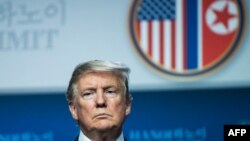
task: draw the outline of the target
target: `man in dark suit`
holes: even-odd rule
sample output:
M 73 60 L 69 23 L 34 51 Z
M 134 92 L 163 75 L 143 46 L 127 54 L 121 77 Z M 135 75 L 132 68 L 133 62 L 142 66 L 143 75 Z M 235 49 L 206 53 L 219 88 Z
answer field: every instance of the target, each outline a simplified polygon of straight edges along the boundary
M 126 118 L 129 114 L 131 110 L 131 104 L 132 98 L 129 92 L 128 82 L 129 68 L 122 64 L 118 63 L 111 62 L 105 61 L 96 60 L 92 61 L 89 61 L 78 65 L 75 69 L 70 80 L 67 93 L 67 98 L 71 114 L 74 119 L 80 126 L 80 131 L 79 135 L 74 141 L 125 141 L 122 131 L 122 126 Z

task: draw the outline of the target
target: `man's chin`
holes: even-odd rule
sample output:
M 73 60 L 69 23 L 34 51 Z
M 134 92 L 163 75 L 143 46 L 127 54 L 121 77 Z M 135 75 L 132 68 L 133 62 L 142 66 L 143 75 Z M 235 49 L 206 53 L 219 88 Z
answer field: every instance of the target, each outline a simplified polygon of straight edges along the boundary
M 106 131 L 114 128 L 116 126 L 114 124 L 109 121 L 102 120 L 104 121 L 99 121 L 96 126 L 96 129 L 100 131 Z

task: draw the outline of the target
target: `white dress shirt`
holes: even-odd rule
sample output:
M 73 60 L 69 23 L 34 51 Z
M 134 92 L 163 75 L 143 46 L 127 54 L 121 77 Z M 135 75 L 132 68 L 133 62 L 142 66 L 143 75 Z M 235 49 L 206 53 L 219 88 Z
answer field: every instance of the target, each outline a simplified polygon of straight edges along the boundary
M 80 129 L 80 133 L 79 136 L 78 141 L 91 141 L 86 135 L 85 136 L 81 130 Z M 118 141 L 124 141 L 123 133 L 121 133 L 121 135 L 115 140 Z

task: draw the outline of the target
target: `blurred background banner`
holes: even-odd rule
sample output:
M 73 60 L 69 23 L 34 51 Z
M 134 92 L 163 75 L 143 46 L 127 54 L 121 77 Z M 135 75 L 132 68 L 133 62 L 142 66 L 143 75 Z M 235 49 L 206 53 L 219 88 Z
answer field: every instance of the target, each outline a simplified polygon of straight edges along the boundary
M 196 140 L 205 141 L 223 141 L 223 124 L 250 124 L 250 67 L 249 62 L 250 50 L 249 29 L 250 1 L 244 0 L 161 0 L 154 2 L 150 0 L 120 1 L 110 0 L 106 1 L 88 0 L 0 0 L 0 141 L 71 141 L 78 132 L 78 128 L 70 116 L 64 95 L 74 67 L 81 62 L 96 59 L 110 60 L 124 63 L 131 68 L 130 82 L 131 92 L 134 97 L 132 112 L 125 125 L 125 134 L 130 141 L 168 141 L 175 140 L 192 141 Z
M 1 10 L 0 15 L 0 64 L 1 68 L 0 77 L 0 90 L 6 92 L 23 90 L 28 91 L 64 91 L 72 71 L 76 64 L 92 59 L 97 59 L 112 60 L 124 63 L 131 67 L 131 88 L 138 90 L 147 88 L 152 89 L 170 89 L 178 87 L 191 88 L 209 87 L 212 86 L 220 87 L 249 86 L 250 82 L 249 67 L 248 63 L 250 51 L 249 42 L 248 14 L 247 8 L 250 5 L 248 1 L 234 1 L 219 3 L 216 5 L 216 1 L 212 0 L 204 0 L 203 3 L 210 3 L 207 13 L 203 14 L 203 19 L 212 17 L 212 22 L 217 22 L 217 25 L 223 28 L 215 30 L 221 32 L 215 40 L 211 36 L 203 37 L 204 42 L 202 46 L 210 45 L 214 50 L 210 51 L 207 48 L 208 53 L 215 52 L 220 47 L 226 46 L 237 48 L 228 57 L 225 62 L 220 64 L 214 69 L 208 72 L 203 76 L 192 77 L 188 79 L 181 77 L 175 78 L 172 74 L 174 68 L 165 70 L 171 73 L 161 73 L 159 65 L 155 67 L 146 62 L 150 59 L 144 59 L 139 55 L 134 42 L 131 24 L 132 16 L 136 7 L 137 1 L 111 1 L 107 2 L 79 0 L 46 0 L 42 1 L 28 0 L 17 1 L 11 0 L 1 0 L 0 3 Z M 218 6 L 222 9 L 214 9 L 222 13 L 224 9 L 234 13 L 224 13 L 225 17 L 220 19 L 215 18 L 216 14 L 211 14 L 211 8 Z M 223 45 L 220 40 L 219 36 L 227 33 L 231 33 L 234 39 L 227 40 L 230 45 Z M 204 66 L 204 68 L 197 69 L 187 68 L 186 72 L 198 72 L 204 70 L 210 66 Z M 178 64 L 184 63 L 180 59 L 176 58 L 180 63 L 176 63 L 176 71 L 178 75 Z M 193 36 L 187 35 L 189 41 L 197 41 Z M 199 27 L 191 26 L 187 30 L 194 31 Z M 227 55 L 229 51 L 225 51 L 224 55 L 217 56 L 217 58 L 223 57 Z M 179 54 L 178 47 L 176 47 L 176 56 Z M 172 1 L 176 5 L 180 5 L 178 1 Z M 222 27 L 228 25 L 228 31 Z M 176 24 L 178 20 L 178 14 L 176 14 Z M 189 6 L 189 0 L 184 0 Z M 182 41 L 177 39 L 176 44 Z M 184 80 L 188 83 L 178 82 Z M 204 27 L 210 22 L 205 22 Z M 212 63 L 216 64 L 216 59 Z M 214 40 L 209 41 L 210 37 Z M 177 38 L 182 35 L 182 31 L 179 36 Z

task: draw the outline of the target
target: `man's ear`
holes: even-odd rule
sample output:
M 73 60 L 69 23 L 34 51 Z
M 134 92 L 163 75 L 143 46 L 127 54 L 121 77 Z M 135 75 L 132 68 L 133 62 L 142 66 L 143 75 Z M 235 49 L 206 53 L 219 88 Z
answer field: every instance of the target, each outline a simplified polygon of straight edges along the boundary
M 76 107 L 74 103 L 72 103 L 69 105 L 69 109 L 73 118 L 76 120 L 78 120 L 78 116 Z
M 125 112 L 127 113 L 125 113 L 127 117 L 130 113 L 131 111 L 131 100 L 130 102 L 126 102 L 126 111 Z

